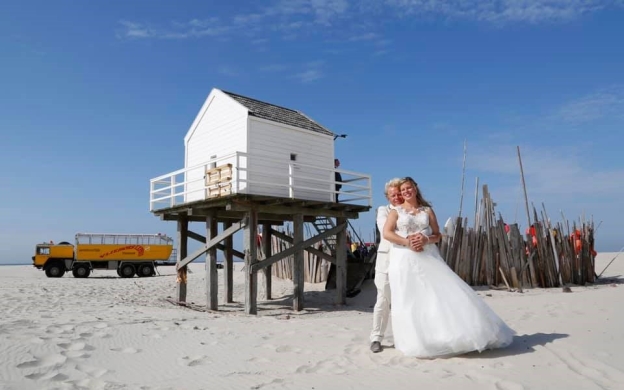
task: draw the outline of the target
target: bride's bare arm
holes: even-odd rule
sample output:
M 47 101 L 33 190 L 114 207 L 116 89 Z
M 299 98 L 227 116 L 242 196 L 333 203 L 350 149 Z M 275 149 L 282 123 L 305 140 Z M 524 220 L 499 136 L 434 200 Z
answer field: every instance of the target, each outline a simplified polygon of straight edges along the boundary
M 383 238 L 393 243 L 398 245 L 409 246 L 409 239 L 402 237 L 395 233 L 397 220 L 398 218 L 398 214 L 396 210 L 391 210 L 384 225 L 383 232 Z
M 429 217 L 429 224 L 432 230 L 432 234 L 428 236 L 426 236 L 428 240 L 426 241 L 429 243 L 435 243 L 439 241 L 440 241 L 441 237 L 439 226 L 436 215 L 432 208 L 428 208 L 427 213 L 428 211 Z

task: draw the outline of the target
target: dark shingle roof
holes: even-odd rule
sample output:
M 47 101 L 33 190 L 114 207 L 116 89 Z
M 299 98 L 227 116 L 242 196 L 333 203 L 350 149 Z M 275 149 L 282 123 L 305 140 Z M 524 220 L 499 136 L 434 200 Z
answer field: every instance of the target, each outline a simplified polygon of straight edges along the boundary
M 314 121 L 301 112 L 268 103 L 240 95 L 222 90 L 225 93 L 244 106 L 249 110 L 249 114 L 256 117 L 316 132 L 333 136 L 335 134 Z

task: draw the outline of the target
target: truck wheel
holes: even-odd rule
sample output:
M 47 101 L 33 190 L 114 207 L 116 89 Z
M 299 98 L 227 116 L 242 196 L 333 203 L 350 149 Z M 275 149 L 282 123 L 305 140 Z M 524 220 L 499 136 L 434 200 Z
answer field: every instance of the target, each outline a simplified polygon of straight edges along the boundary
M 90 270 L 88 266 L 89 265 L 78 265 L 73 268 L 72 272 L 74 277 L 77 278 L 87 278 L 90 274 Z
M 54 278 L 59 278 L 63 276 L 65 272 L 65 267 L 63 263 L 61 262 L 55 261 L 45 267 L 45 273 L 47 277 Z
M 124 264 L 119 268 L 120 276 L 123 278 L 131 278 L 133 277 L 135 273 L 135 269 L 133 265 L 131 264 Z
M 137 270 L 137 275 L 140 277 L 149 277 L 154 275 L 154 269 L 152 265 L 150 264 L 143 264 L 139 266 Z

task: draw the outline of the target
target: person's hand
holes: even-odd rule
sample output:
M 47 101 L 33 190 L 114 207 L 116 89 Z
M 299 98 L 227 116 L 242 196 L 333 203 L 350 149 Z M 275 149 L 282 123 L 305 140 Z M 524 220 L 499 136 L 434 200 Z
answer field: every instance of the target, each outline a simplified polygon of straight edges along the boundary
M 415 251 L 418 252 L 422 251 L 424 246 L 425 240 L 423 234 L 419 233 L 407 236 L 410 244 L 410 248 Z

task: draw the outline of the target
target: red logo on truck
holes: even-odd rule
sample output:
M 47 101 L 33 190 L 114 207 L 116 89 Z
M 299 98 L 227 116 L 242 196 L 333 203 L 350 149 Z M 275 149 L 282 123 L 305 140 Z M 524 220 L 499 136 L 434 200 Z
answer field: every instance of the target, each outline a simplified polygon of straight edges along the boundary
M 131 245 L 127 246 L 121 247 L 105 253 L 98 257 L 103 258 L 113 254 L 127 250 L 136 250 L 138 256 L 143 256 L 143 255 L 145 251 L 144 247 L 141 245 Z

